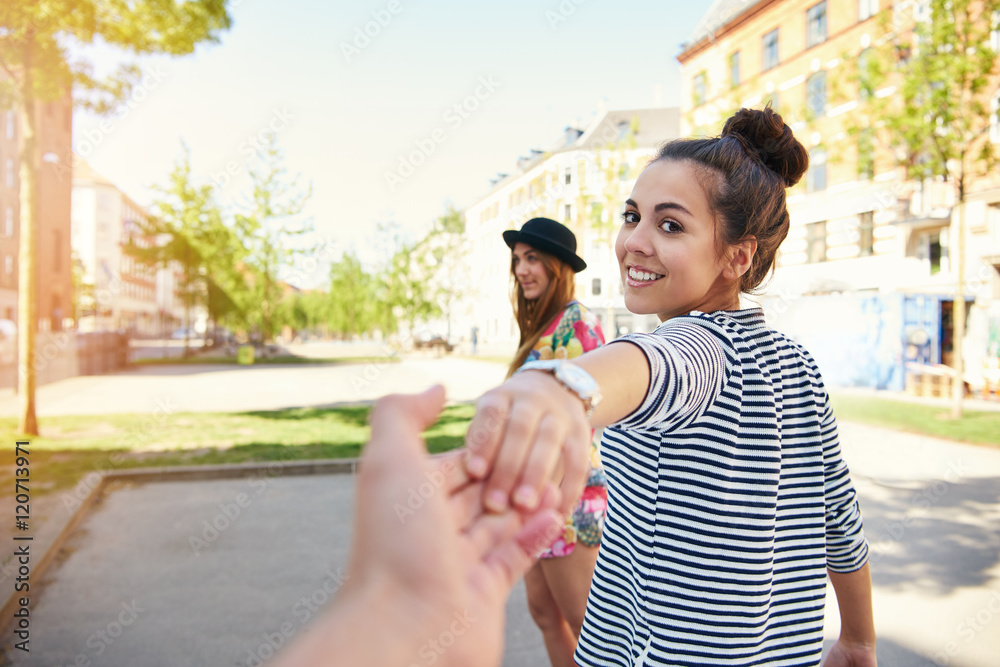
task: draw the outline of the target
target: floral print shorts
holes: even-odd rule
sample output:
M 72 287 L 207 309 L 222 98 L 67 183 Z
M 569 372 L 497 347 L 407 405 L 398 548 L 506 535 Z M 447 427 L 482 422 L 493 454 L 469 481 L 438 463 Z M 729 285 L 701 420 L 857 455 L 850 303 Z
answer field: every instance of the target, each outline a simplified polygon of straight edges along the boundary
M 550 547 L 540 554 L 540 558 L 555 558 L 571 555 L 577 543 L 590 547 L 599 547 L 604 524 L 607 506 L 607 488 L 603 468 L 592 468 L 584 491 L 573 512 L 568 516 L 562 533 Z

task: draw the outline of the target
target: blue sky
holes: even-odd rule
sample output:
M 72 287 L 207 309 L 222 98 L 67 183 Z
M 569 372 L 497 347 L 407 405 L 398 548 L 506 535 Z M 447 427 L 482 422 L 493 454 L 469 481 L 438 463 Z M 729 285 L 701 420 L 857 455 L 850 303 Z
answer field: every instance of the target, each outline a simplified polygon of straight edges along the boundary
M 231 11 L 234 25 L 217 44 L 203 45 L 191 57 L 146 59 L 140 63 L 150 74 L 128 111 L 103 120 L 76 112 L 73 149 L 140 204 L 149 204 L 151 183 L 165 183 L 183 139 L 190 147 L 196 179 L 226 183 L 219 198 L 230 203 L 247 187 L 253 137 L 274 128 L 289 171 L 312 183 L 313 195 L 306 208 L 329 257 L 351 246 L 370 262 L 378 259 L 372 242 L 378 222 L 395 222 L 404 234 L 417 235 L 450 203 L 465 207 L 487 192 L 489 178 L 500 171 L 512 171 L 517 156 L 552 144 L 566 125 L 590 122 L 602 97 L 610 109 L 654 106 L 657 86 L 663 106 L 680 103 L 676 54 L 712 1 L 658 2 L 591 0 L 514 1 L 505 3 L 416 2 L 401 0 L 353 2 L 237 0 Z M 424 158 L 411 172 L 399 164 L 422 146 Z M 118 56 L 101 51 L 94 55 L 99 71 Z M 386 173 L 407 174 L 401 183 Z

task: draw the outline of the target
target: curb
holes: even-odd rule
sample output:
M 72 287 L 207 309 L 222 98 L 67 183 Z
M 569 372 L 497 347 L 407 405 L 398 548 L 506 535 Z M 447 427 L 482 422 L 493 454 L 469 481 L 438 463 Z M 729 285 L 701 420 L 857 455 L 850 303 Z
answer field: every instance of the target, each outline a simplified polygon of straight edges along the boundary
M 103 476 L 87 495 L 31 571 L 32 580 L 39 582 L 69 538 L 83 520 L 86 514 L 103 494 L 107 486 L 114 482 L 146 483 L 172 481 L 197 481 L 240 478 L 257 473 L 272 476 L 291 476 L 333 474 L 354 474 L 357 470 L 359 459 L 333 459 L 335 460 L 277 461 L 257 463 L 141 468 L 110 472 Z M 13 590 L 0 610 L 0 627 L 7 626 L 6 619 L 11 619 L 22 594 Z

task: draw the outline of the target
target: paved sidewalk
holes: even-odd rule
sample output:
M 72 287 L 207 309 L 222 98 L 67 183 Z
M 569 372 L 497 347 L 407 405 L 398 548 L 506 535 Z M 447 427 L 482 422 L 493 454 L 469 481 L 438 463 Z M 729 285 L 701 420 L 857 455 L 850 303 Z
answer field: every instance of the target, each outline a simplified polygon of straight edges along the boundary
M 31 655 L 14 654 L 16 665 L 69 665 L 80 658 L 108 667 L 143 665 L 253 665 L 276 645 L 304 631 L 334 589 L 347 553 L 354 481 L 348 474 L 128 485 L 111 491 L 71 539 L 60 562 L 33 593 Z M 858 487 L 871 543 L 881 667 L 945 664 L 961 667 L 995 667 L 1000 647 L 1000 451 L 846 423 L 841 425 L 844 450 Z M 508 605 L 506 667 L 545 665 L 544 649 L 525 607 L 520 585 Z M 836 637 L 839 621 L 831 593 L 827 611 L 827 638 Z

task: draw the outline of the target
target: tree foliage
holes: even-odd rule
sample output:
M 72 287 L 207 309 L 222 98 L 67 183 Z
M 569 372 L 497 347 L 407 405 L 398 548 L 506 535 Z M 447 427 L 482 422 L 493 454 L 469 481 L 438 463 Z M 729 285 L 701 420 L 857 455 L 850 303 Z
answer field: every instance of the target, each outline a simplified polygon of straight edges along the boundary
M 225 0 L 40 0 L 4 0 L 0 7 L 0 107 L 17 109 L 21 129 L 18 148 L 20 165 L 19 331 L 18 356 L 20 409 L 19 431 L 31 435 L 39 434 L 35 409 L 35 379 L 36 275 L 38 212 L 38 172 L 41 160 L 37 134 L 37 103 L 61 98 L 71 92 L 81 103 L 100 113 L 108 111 L 129 95 L 140 71 L 133 65 L 126 65 L 106 80 L 96 80 L 88 63 L 70 56 L 71 46 L 100 42 L 138 54 L 190 54 L 198 43 L 218 40 L 218 33 L 231 25 Z

